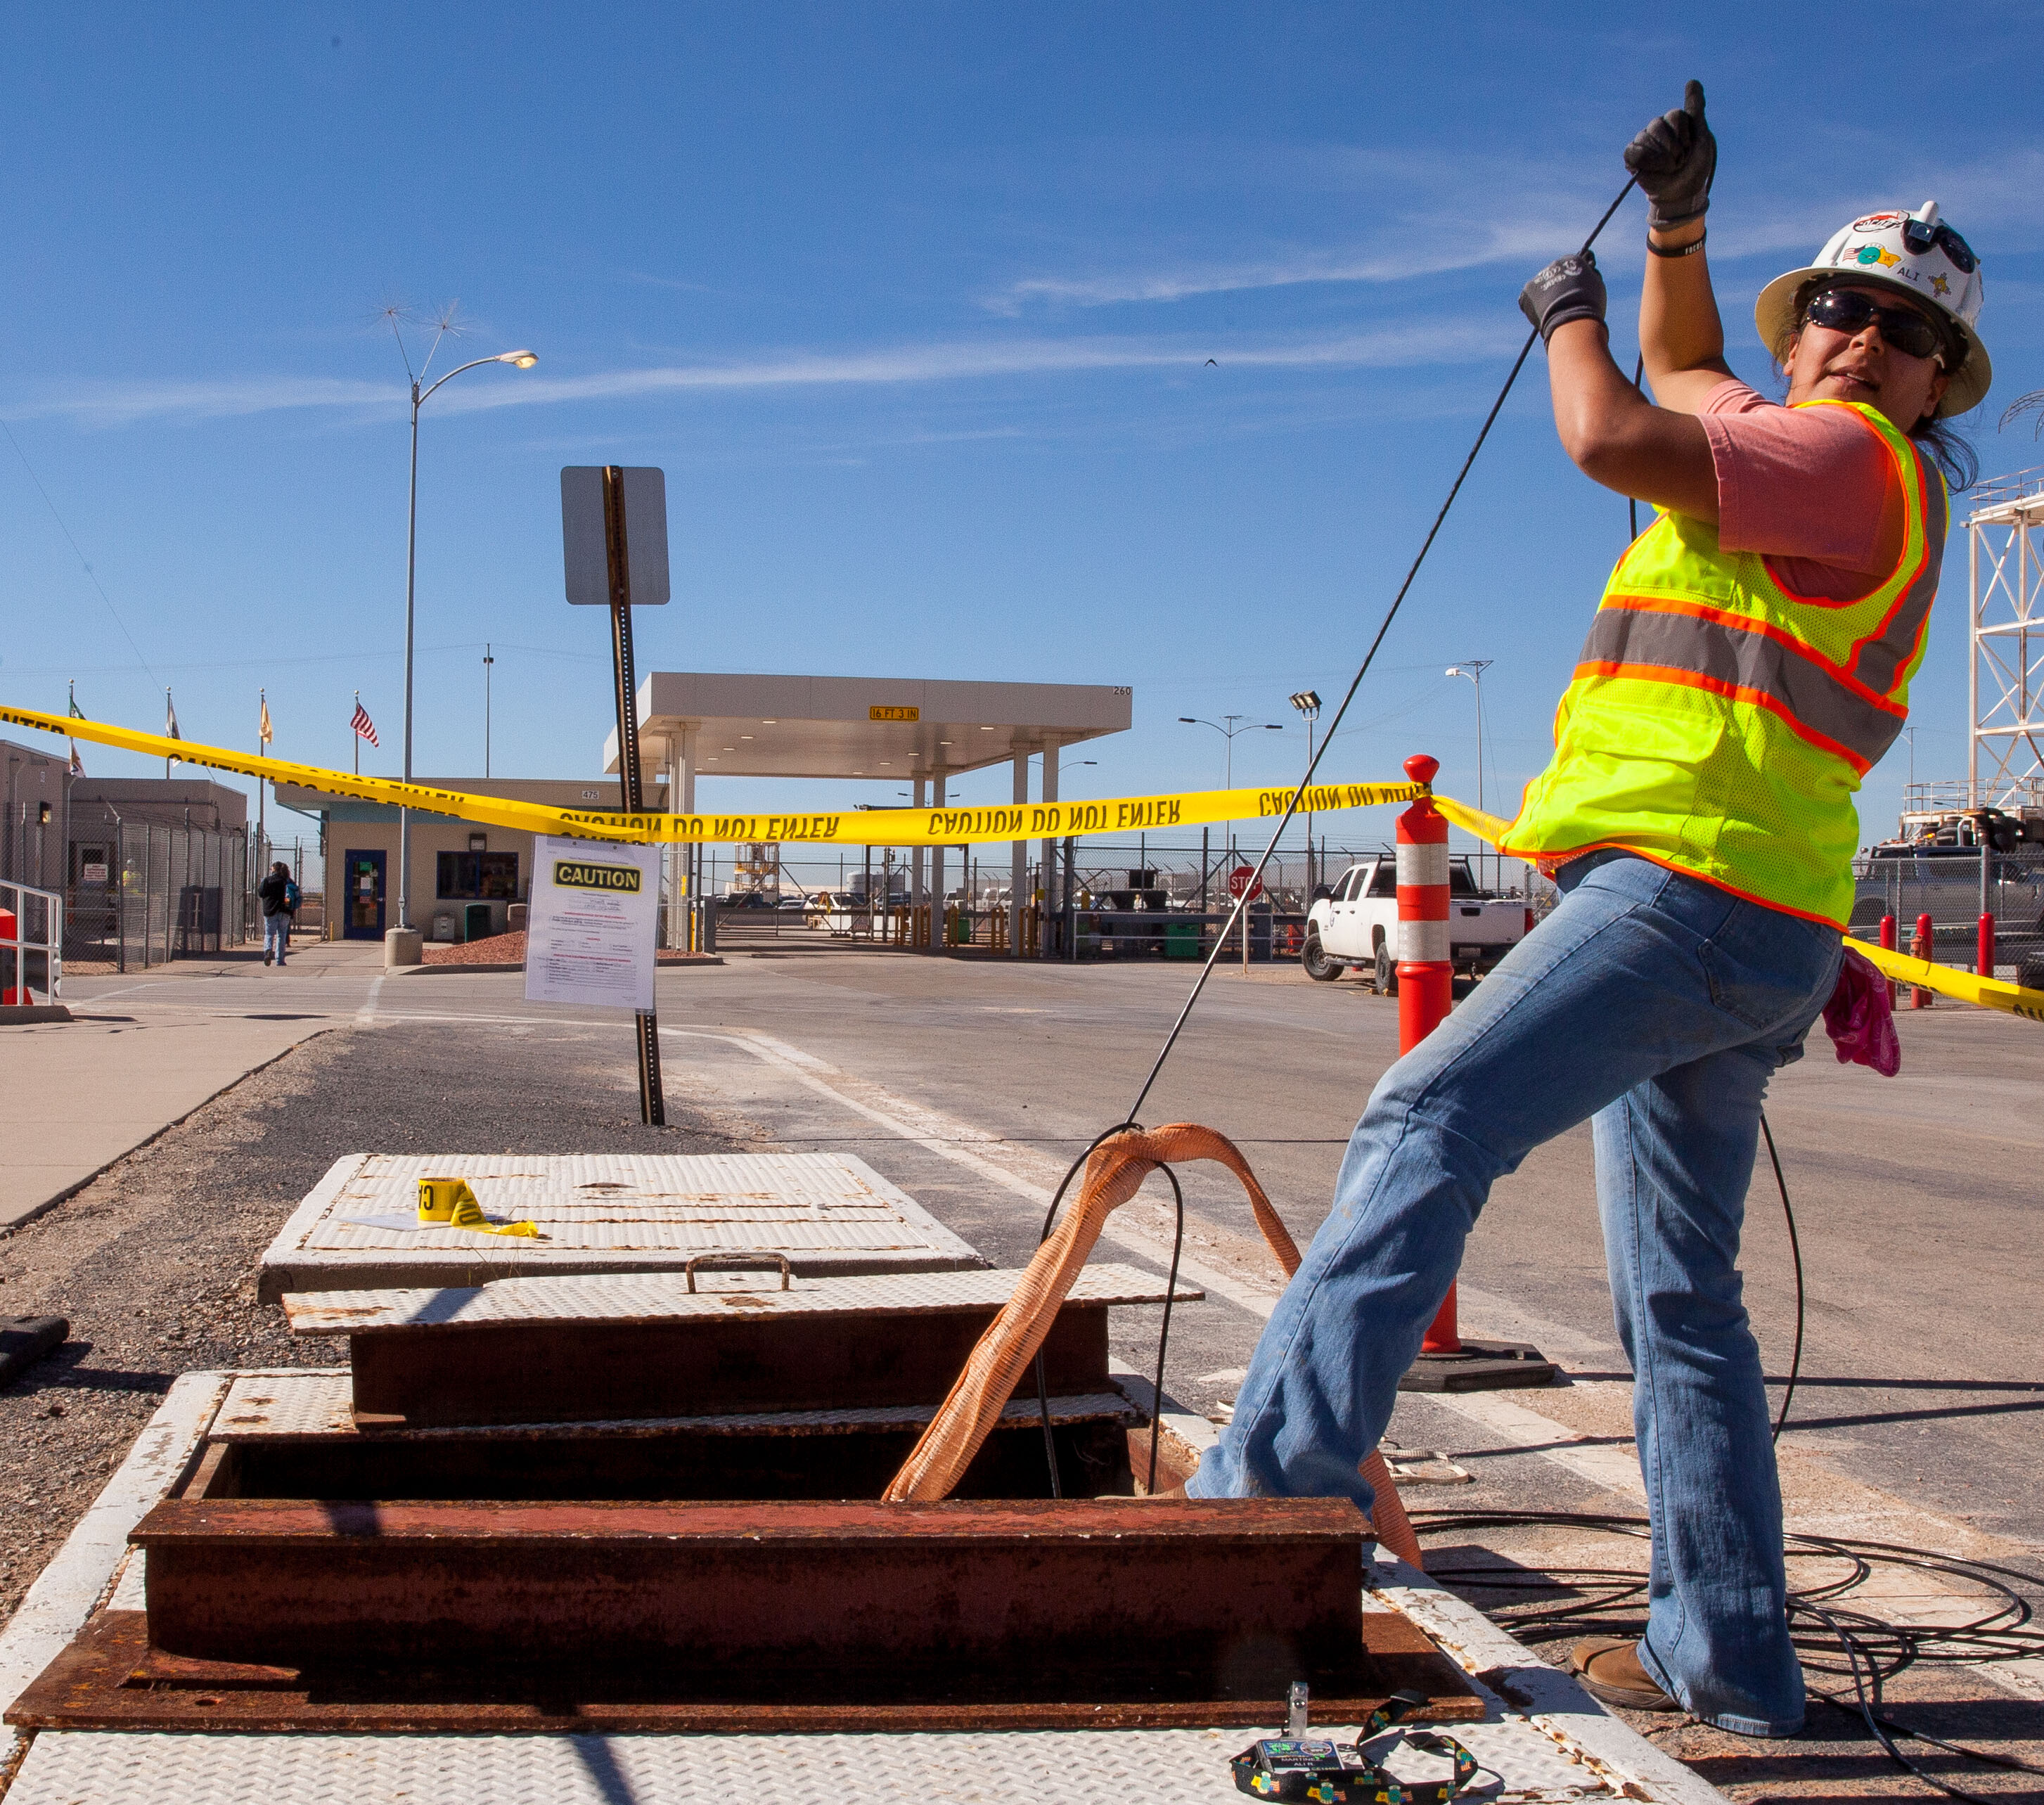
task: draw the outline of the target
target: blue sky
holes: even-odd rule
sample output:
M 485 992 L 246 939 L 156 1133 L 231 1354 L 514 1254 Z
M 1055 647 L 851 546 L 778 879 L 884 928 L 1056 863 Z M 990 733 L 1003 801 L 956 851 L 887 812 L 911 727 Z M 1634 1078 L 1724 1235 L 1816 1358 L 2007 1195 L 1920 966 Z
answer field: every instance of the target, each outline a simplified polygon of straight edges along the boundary
M 90 713 L 155 728 L 169 682 L 186 736 L 249 745 L 266 686 L 284 756 L 345 766 L 358 687 L 383 739 L 364 769 L 395 772 L 400 716 L 406 430 L 401 363 L 378 309 L 459 305 L 461 358 L 530 344 L 538 369 L 474 371 L 429 404 L 421 455 L 419 771 L 480 770 L 482 642 L 496 644 L 496 770 L 579 776 L 594 766 L 611 710 L 603 618 L 562 600 L 556 472 L 564 463 L 658 463 L 668 471 L 676 602 L 639 616 L 641 667 L 866 673 L 1132 684 L 1137 726 L 1066 779 L 1068 795 L 1216 783 L 1221 741 L 1176 719 L 1234 712 L 1289 723 L 1289 692 L 1341 690 L 1523 334 L 1515 295 L 1535 267 L 1574 244 L 1620 184 L 1625 139 L 1700 75 L 1722 148 L 1710 240 L 1736 369 L 1765 382 L 1750 298 L 1855 213 L 1934 196 L 1983 255 L 1996 385 L 1973 429 L 1988 474 L 2044 462 L 2026 430 L 1995 430 L 2007 401 L 2044 382 L 2039 12 L 1993 2 L 1946 16 L 1875 4 L 1838 25 L 1729 6 L 1692 30 L 1631 8 L 1104 5 L 405 9 L 341 6 L 10 10 L 0 49 L 14 163 L 4 219 L 0 695 L 60 708 L 70 678 Z M 1324 774 L 1383 778 L 1413 750 L 1441 756 L 1445 788 L 1474 798 L 1472 695 L 1445 665 L 1485 657 L 1493 805 L 1544 762 L 1550 716 L 1625 527 L 1625 504 L 1573 472 L 1554 444 L 1537 352 Z M 1957 533 L 1917 702 L 1919 775 L 1963 773 L 1965 534 Z M 1630 359 L 1642 215 L 1634 198 L 1606 236 L 1618 350 Z M 705 785 L 705 805 L 892 800 L 884 789 Z M 1274 780 L 1304 762 L 1297 726 L 1240 743 L 1237 781 Z M 1890 824 L 1908 752 L 1900 743 L 1862 799 L 1869 828 Z

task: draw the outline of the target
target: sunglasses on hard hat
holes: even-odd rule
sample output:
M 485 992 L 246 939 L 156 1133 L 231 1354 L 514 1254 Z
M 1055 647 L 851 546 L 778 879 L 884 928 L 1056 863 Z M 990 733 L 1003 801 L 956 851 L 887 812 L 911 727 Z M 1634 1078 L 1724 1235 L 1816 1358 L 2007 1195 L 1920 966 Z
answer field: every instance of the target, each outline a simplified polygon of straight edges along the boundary
M 1921 255 L 1935 244 L 1961 272 L 1971 275 L 1977 267 L 1977 259 L 1966 242 L 1954 230 L 1940 221 L 1934 228 L 1914 217 L 1906 219 L 1902 229 L 1905 245 L 1912 254 Z
M 1881 306 L 1864 294 L 1854 290 L 1830 289 L 1820 292 L 1809 303 L 1804 313 L 1804 322 L 1850 335 L 1862 331 L 1869 324 L 1877 322 L 1884 340 L 1891 347 L 1915 358 L 1945 361 L 1948 352 L 1948 337 L 1936 325 L 1912 308 Z

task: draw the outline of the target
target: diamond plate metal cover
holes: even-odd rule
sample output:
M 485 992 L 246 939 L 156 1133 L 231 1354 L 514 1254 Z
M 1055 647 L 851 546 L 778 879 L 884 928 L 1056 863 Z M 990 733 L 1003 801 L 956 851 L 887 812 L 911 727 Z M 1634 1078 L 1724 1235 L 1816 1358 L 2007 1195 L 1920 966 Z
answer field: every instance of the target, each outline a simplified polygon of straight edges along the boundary
M 378 1432 L 378 1441 L 414 1441 L 515 1434 L 521 1439 L 627 1434 L 657 1435 L 683 1431 L 740 1434 L 764 1428 L 823 1433 L 878 1428 L 920 1429 L 934 1418 L 936 1406 L 869 1406 L 824 1410 L 593 1421 L 554 1425 L 468 1426 Z M 358 1435 L 352 1415 L 352 1378 L 345 1370 L 236 1378 L 207 1434 L 209 1442 L 307 1441 Z M 1050 1399 L 1053 1423 L 1112 1419 L 1136 1423 L 1141 1414 L 1124 1395 L 1111 1392 Z M 1039 1408 L 1034 1396 L 1011 1401 L 1004 1411 L 1004 1421 L 1039 1422 Z
M 1006 1303 L 1022 1275 L 1018 1269 L 983 1269 L 945 1273 L 901 1273 L 801 1281 L 782 1292 L 775 1278 L 748 1275 L 742 1285 L 689 1292 L 685 1276 L 674 1273 L 502 1279 L 486 1285 L 428 1289 L 352 1289 L 292 1292 L 282 1300 L 292 1333 L 306 1335 L 352 1334 L 381 1328 L 502 1321 L 619 1321 L 704 1316 L 723 1319 L 741 1309 L 749 1316 L 814 1313 L 913 1314 Z M 1084 1268 L 1067 1295 L 1071 1302 L 1101 1304 L 1157 1304 L 1164 1300 L 1164 1280 L 1130 1266 L 1110 1262 Z M 1181 1281 L 1174 1301 L 1198 1301 L 1204 1293 Z
M 796 1270 L 815 1274 L 970 1269 L 982 1263 L 974 1250 L 862 1160 L 840 1153 L 694 1155 L 590 1154 L 549 1156 L 354 1154 L 339 1158 L 290 1218 L 263 1256 L 262 1295 L 270 1301 L 286 1290 L 449 1281 L 467 1274 L 677 1269 L 695 1254 L 770 1250 L 785 1253 Z M 417 1179 L 428 1176 L 466 1178 L 489 1217 L 535 1223 L 544 1240 L 505 1238 L 415 1222 Z
M 780 1805 L 920 1800 L 1001 1805 L 1219 1805 L 1236 1797 L 1227 1760 L 1266 1730 L 800 1736 L 369 1737 L 40 1733 L 7 1796 L 7 1805 L 328 1805 L 328 1801 L 485 1805 L 670 1805 L 688 1801 Z M 1621 1797 L 1523 1719 L 1452 1726 L 1454 1734 L 1505 1781 L 1491 1797 L 1529 1804 Z M 1391 1762 L 1400 1778 L 1435 1778 L 1436 1764 L 1409 1752 Z

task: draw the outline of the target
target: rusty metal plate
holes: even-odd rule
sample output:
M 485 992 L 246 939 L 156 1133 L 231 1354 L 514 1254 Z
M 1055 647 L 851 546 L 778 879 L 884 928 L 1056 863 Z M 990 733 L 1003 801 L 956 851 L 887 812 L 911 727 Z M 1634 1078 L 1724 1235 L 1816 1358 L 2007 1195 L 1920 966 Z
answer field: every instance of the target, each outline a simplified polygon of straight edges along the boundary
M 350 1335 L 355 1424 L 365 1431 L 933 1406 L 941 1403 L 1020 1275 L 983 1273 L 819 1281 L 798 1289 L 689 1294 L 670 1279 L 636 1278 L 613 1298 L 611 1281 L 512 1281 L 476 1290 L 425 1294 L 411 1307 L 376 1312 Z M 1043 1344 L 1044 1382 L 1056 1396 L 1094 1395 L 1108 1390 L 1108 1304 L 1161 1299 L 1163 1285 L 1144 1274 L 1108 1266 L 1075 1286 Z M 323 1323 L 346 1318 L 346 1299 L 328 1296 L 316 1308 Z M 551 1294 L 563 1287 L 578 1295 L 570 1300 Z
M 1001 1501 L 925 1505 L 831 1502 L 368 1503 L 176 1499 L 158 1504 L 130 1535 L 144 1550 L 151 1647 L 165 1656 L 294 1667 L 458 1665 L 544 1659 L 558 1673 L 598 1667 L 614 1688 L 656 1673 L 661 1695 L 895 1699 L 905 1687 L 985 1688 L 1016 1699 L 1080 1683 L 1087 1696 L 1274 1697 L 1301 1676 L 1331 1696 L 1355 1693 L 1362 1654 L 1361 1573 L 1366 1519 L 1347 1500 Z
M 262 1259 L 258 1295 L 271 1302 L 287 1292 L 472 1282 L 516 1274 L 677 1270 L 694 1255 L 766 1250 L 784 1253 L 797 1271 L 815 1274 L 973 1269 L 984 1264 L 974 1250 L 863 1161 L 840 1153 L 751 1154 L 403 1155 L 360 1153 L 338 1159 L 277 1235 Z M 467 1178 L 486 1215 L 535 1222 L 546 1239 L 535 1242 L 414 1223 L 417 1180 L 428 1175 Z
M 143 1614 L 110 1611 L 96 1618 L 6 1713 L 8 1724 L 35 1730 L 469 1736 L 697 1732 L 723 1742 L 736 1735 L 880 1733 L 893 1739 L 917 1733 L 1181 1729 L 1281 1724 L 1284 1698 L 1088 1697 L 1068 1688 L 1064 1696 L 999 1697 L 999 1686 L 909 1687 L 894 1699 L 848 1699 L 815 1696 L 655 1698 L 615 1696 L 587 1673 L 494 1669 L 482 1685 L 476 1669 L 328 1670 L 193 1661 L 152 1653 Z M 1392 1612 L 1364 1612 L 1356 1692 L 1315 1693 L 1316 1722 L 1359 1724 L 1395 1690 L 1420 1690 L 1431 1702 L 1415 1719 L 1447 1723 L 1480 1722 L 1485 1707 L 1464 1675 L 1408 1620 Z M 1204 1776 L 1208 1792 L 1224 1782 L 1228 1749 L 1213 1757 Z M 865 1795 L 843 1775 L 832 1796 Z M 231 1761 L 235 1742 L 220 1742 L 216 1761 Z
M 352 1377 L 346 1370 L 313 1370 L 305 1373 L 240 1377 L 234 1381 L 207 1434 L 209 1442 L 310 1442 L 359 1434 L 353 1419 Z M 870 1407 L 801 1411 L 769 1411 L 654 1419 L 624 1419 L 520 1426 L 518 1434 L 524 1438 L 652 1438 L 687 1434 L 736 1436 L 762 1433 L 824 1434 L 876 1429 L 920 1430 L 932 1418 L 935 1405 Z M 1076 1396 L 1051 1396 L 1047 1402 L 1054 1424 L 1105 1419 L 1133 1424 L 1143 1413 L 1118 1389 Z M 497 1425 L 459 1425 L 386 1432 L 392 1439 L 444 1439 L 498 1436 L 505 1431 Z M 1032 1394 L 1009 1404 L 1003 1421 L 1031 1424 L 1039 1420 L 1039 1406 Z
M 463 1425 L 502 1425 L 940 1404 L 997 1312 L 991 1304 L 971 1310 L 891 1318 L 861 1315 L 743 1315 L 628 1323 L 485 1323 L 451 1334 L 431 1327 L 361 1334 L 351 1338 L 354 1419 L 367 1431 Z M 1058 1395 L 1092 1394 L 1109 1388 L 1106 1309 L 1067 1306 L 1054 1323 L 1041 1352 L 1047 1387 Z
M 1022 1275 L 1019 1269 L 985 1269 L 797 1280 L 784 1292 L 771 1276 L 704 1275 L 693 1293 L 680 1274 L 657 1273 L 504 1279 L 482 1285 L 417 1288 L 292 1292 L 281 1299 L 290 1332 L 302 1336 L 359 1335 L 383 1330 L 510 1323 L 628 1323 L 655 1320 L 824 1314 L 913 1315 L 1006 1303 Z M 1103 1262 L 1082 1269 L 1067 1298 L 1073 1306 L 1162 1304 L 1166 1292 L 1163 1279 L 1124 1264 Z M 1201 1300 L 1204 1292 L 1181 1281 L 1174 1296 L 1178 1302 Z

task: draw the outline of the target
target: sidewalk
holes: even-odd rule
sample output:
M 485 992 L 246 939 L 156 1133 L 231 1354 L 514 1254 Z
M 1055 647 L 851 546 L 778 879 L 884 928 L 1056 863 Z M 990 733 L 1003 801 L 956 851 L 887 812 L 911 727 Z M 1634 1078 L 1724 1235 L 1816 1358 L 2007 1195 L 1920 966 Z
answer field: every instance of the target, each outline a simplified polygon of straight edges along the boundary
M 226 1089 L 312 1035 L 352 1019 L 359 1001 L 357 969 L 364 983 L 381 970 L 379 947 L 374 959 L 311 943 L 295 952 L 286 972 L 269 974 L 267 990 L 221 978 L 264 977 L 259 964 L 183 960 L 144 974 L 81 979 L 64 986 L 74 1020 L 0 1028 L 0 1232 L 19 1226 L 53 1206 L 104 1169 Z M 345 978 L 344 988 L 305 980 Z

